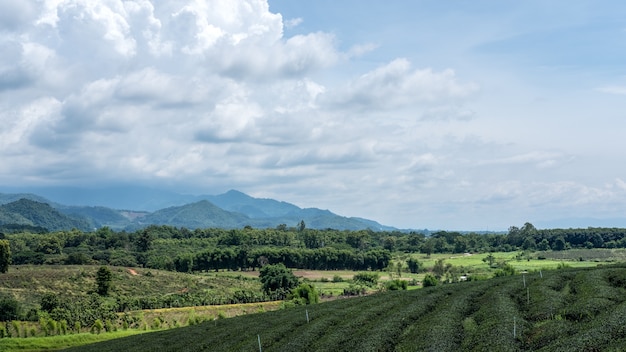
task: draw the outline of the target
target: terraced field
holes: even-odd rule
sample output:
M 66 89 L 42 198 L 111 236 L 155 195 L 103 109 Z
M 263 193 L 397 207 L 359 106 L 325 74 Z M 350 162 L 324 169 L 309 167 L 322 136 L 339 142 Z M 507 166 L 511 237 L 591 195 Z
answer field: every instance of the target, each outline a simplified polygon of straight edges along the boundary
M 572 268 L 498 278 L 484 281 L 460 283 L 409 291 L 379 293 L 366 297 L 338 300 L 321 304 L 214 321 L 183 328 L 144 334 L 71 349 L 79 351 L 259 351 L 259 340 L 263 351 L 529 351 L 621 351 L 626 344 L 626 265 L 582 269 Z

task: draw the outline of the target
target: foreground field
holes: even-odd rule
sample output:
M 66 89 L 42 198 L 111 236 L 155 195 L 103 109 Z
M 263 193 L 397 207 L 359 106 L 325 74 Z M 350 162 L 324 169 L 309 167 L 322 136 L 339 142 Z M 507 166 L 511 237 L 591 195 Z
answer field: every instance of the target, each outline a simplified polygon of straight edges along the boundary
M 183 328 L 144 334 L 71 349 L 71 351 L 250 351 L 259 350 L 259 342 L 263 351 L 345 351 L 459 351 L 621 351 L 626 341 L 626 266 L 604 266 L 596 268 L 570 268 L 545 272 L 496 278 L 492 280 L 452 284 L 411 291 L 387 292 L 361 298 L 337 300 L 317 305 L 220 320 Z
M 125 331 L 120 331 L 104 334 L 97 334 L 85 333 L 69 335 L 29 338 L 28 339 L 20 338 L 8 338 L 0 339 L 0 351 L 22 351 L 26 352 L 31 351 L 55 351 L 75 346 L 90 344 L 140 334 L 145 333 L 148 331 L 134 330 L 129 330 Z

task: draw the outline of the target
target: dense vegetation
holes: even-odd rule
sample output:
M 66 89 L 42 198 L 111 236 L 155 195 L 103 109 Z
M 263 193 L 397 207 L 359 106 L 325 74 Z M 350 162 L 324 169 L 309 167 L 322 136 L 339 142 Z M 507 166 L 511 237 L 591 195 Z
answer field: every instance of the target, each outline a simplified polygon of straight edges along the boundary
M 87 231 L 94 227 L 85 219 L 63 215 L 47 204 L 24 199 L 20 199 L 11 203 L 0 205 L 0 228 L 5 231 L 10 231 L 13 229 L 36 229 L 39 231 L 54 231 L 66 229 L 76 228 Z
M 68 331 L 75 332 L 92 327 L 97 320 L 104 322 L 108 320 L 113 324 L 122 325 L 117 313 L 149 309 L 204 306 L 267 301 L 273 298 L 262 291 L 260 282 L 254 278 L 217 276 L 208 274 L 198 275 L 154 270 L 150 269 L 88 266 L 62 266 L 19 266 L 0 276 L 0 322 L 15 320 L 37 322 L 42 319 L 59 323 L 64 320 Z M 41 330 L 39 325 L 37 331 Z
M 247 227 L 240 229 L 220 229 L 212 228 L 192 230 L 167 226 L 150 226 L 133 232 L 115 231 L 105 227 L 93 232 L 86 232 L 78 230 L 43 233 L 24 232 L 0 234 L 0 238 L 9 240 L 13 264 L 93 264 L 123 266 L 141 266 L 149 268 L 186 272 L 227 269 L 232 270 L 246 270 L 258 268 L 265 263 L 282 263 L 292 268 L 331 270 L 382 270 L 388 266 L 393 253 L 452 253 L 533 250 L 548 251 L 562 251 L 575 248 L 626 248 L 626 229 L 604 228 L 539 230 L 527 223 L 521 228 L 513 227 L 505 234 L 462 233 L 441 231 L 426 235 L 414 232 L 377 232 L 369 230 L 349 231 L 307 229 L 303 223 L 301 228 L 292 228 L 282 225 L 276 228 L 258 229 Z
M 496 277 L 515 275 L 516 269 L 488 252 L 515 252 L 517 260 L 530 260 L 527 253 L 541 249 L 542 257 L 557 257 L 559 253 L 576 252 L 598 248 L 626 248 L 626 230 L 601 228 L 538 230 L 528 223 L 520 228 L 511 227 L 506 234 L 483 233 L 435 232 L 428 235 L 416 232 L 379 232 L 368 230 L 351 231 L 309 229 L 302 220 L 295 228 L 281 225 L 275 228 L 257 229 L 250 227 L 235 229 L 208 228 L 191 230 L 169 226 L 150 226 L 131 232 L 114 230 L 104 227 L 92 232 L 75 229 L 70 231 L 39 232 L 21 228 L 0 233 L 0 259 L 7 252 L 12 265 L 46 265 L 49 270 L 67 268 L 82 268 L 56 287 L 43 287 L 36 274 L 24 275 L 29 266 L 21 266 L 0 275 L 4 288 L 16 291 L 29 287 L 25 280 L 31 280 L 37 300 L 17 302 L 11 295 L 0 294 L 1 321 L 30 320 L 44 327 L 50 324 L 68 331 L 79 331 L 119 320 L 119 313 L 136 310 L 256 302 L 287 298 L 302 303 L 316 302 L 319 298 L 312 285 L 288 278 L 280 281 L 289 283 L 282 290 L 266 288 L 272 280 L 238 279 L 231 290 L 208 281 L 198 284 L 191 277 L 225 270 L 243 272 L 279 264 L 282 272 L 289 268 L 328 270 L 355 270 L 363 271 L 343 287 L 344 295 L 360 295 L 371 287 L 385 291 L 406 290 L 408 285 L 407 280 L 399 280 L 402 272 L 421 273 L 425 268 L 415 255 L 420 252 L 420 261 L 444 253 L 480 252 L 485 254 L 476 260 L 486 265 Z M 453 319 L 460 319 L 465 336 L 475 336 L 459 342 L 463 348 L 475 343 L 482 330 L 480 321 L 490 314 L 501 314 L 496 311 L 484 312 L 482 305 L 503 300 L 495 294 L 487 295 L 485 283 L 468 286 L 464 283 L 458 285 L 468 288 L 466 293 L 457 292 L 455 288 L 442 288 L 446 294 L 440 297 L 432 291 L 432 296 L 454 311 L 460 307 Z M 578 299 L 577 294 L 587 289 L 582 283 L 594 279 L 581 271 L 582 278 L 571 282 L 562 274 L 556 275 L 567 283 L 555 290 L 537 289 L 540 293 L 563 301 L 549 303 L 554 308 L 550 320 L 577 322 L 585 320 L 565 311 L 559 311 Z M 428 275 L 419 278 L 423 286 L 441 287 L 440 283 L 487 278 L 481 274 L 466 276 L 468 269 L 450 264 L 439 258 L 431 264 Z M 519 319 L 519 328 L 526 332 L 537 324 L 550 327 L 563 325 L 528 317 L 522 308 L 523 298 L 517 291 L 497 291 L 505 297 L 502 310 L 510 309 Z M 153 273 L 162 270 L 188 277 L 172 277 L 171 281 L 184 282 L 183 286 L 171 288 L 164 284 L 152 291 L 140 289 L 140 282 Z M 611 298 L 601 304 L 622 304 L 616 293 L 623 289 L 619 268 L 595 284 L 599 287 L 608 283 Z M 407 322 L 402 320 L 393 324 L 394 338 L 403 341 L 405 335 L 414 337 Z M 398 272 L 393 279 L 378 285 L 378 271 Z M 512 343 L 517 348 L 542 348 L 542 344 L 527 345 L 523 339 Z M 428 316 L 432 307 L 419 305 L 414 312 Z M 602 313 L 591 307 L 594 298 L 583 313 L 595 316 Z M 360 325 L 372 327 L 369 321 L 373 316 L 364 316 L 358 319 Z M 147 270 L 140 275 L 132 275 L 123 267 Z M 429 302 L 430 297 L 419 294 L 413 298 Z M 396 334 L 397 325 L 409 330 Z M 410 321 L 416 317 L 398 314 Z M 481 302 L 479 307 L 470 308 L 476 301 Z M 392 345 L 403 351 L 402 343 Z M 395 321 L 394 314 L 383 317 Z M 508 299 L 518 300 L 511 307 Z M 26 286 L 8 286 L 9 282 Z M 543 336 L 543 330 L 537 330 L 536 335 Z M 340 343 L 329 338 L 329 344 Z M 504 289 L 508 284 L 496 284 Z M 532 295 L 532 285 L 527 293 Z
M 124 350 L 129 351 L 157 350 L 164 351 L 225 351 L 258 350 L 259 339 L 264 350 L 273 351 L 307 350 L 312 351 L 347 350 L 370 351 L 527 351 L 621 351 L 626 341 L 626 266 L 614 266 L 591 269 L 566 269 L 497 278 L 490 280 L 440 286 L 411 291 L 391 291 L 366 297 L 335 301 L 317 305 L 241 317 L 184 328 L 135 336 L 72 349 L 78 351 Z

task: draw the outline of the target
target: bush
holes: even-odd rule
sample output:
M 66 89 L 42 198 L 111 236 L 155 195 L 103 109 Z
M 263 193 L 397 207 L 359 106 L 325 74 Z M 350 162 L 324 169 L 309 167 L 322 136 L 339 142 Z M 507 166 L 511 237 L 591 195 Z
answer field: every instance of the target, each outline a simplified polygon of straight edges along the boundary
M 501 264 L 501 268 L 494 272 L 494 277 L 498 277 L 515 275 L 516 271 L 514 267 L 507 263 L 503 263 L 505 264 Z
M 346 288 L 344 288 L 343 293 L 344 296 L 355 296 L 364 295 L 366 292 L 366 288 L 367 287 L 359 285 L 351 284 Z
M 371 287 L 375 286 L 378 282 L 379 276 L 377 273 L 371 273 L 368 272 L 364 273 L 359 273 L 353 276 L 353 281 L 358 284 L 366 285 Z
M 388 281 L 385 285 L 386 289 L 391 291 L 398 290 L 407 290 L 408 286 L 408 282 L 404 280 L 396 279 L 397 280 Z
M 342 282 L 345 280 L 340 276 L 338 275 L 334 275 L 332 281 L 332 282 L 336 283 L 340 282 Z
M 268 294 L 274 294 L 279 299 L 284 299 L 289 291 L 298 285 L 298 279 L 290 269 L 286 268 L 284 264 L 281 263 L 273 265 L 265 265 L 260 271 L 259 278 L 262 284 L 264 291 Z
M 422 265 L 418 260 L 411 258 L 407 260 L 407 265 L 411 273 L 418 273 L 420 270 Z
M 437 286 L 438 282 L 437 278 L 433 275 L 431 274 L 427 274 L 424 279 L 422 283 L 423 287 L 428 287 Z
M 303 283 L 293 290 L 292 295 L 291 293 L 291 298 L 296 300 L 297 303 L 306 304 L 314 304 L 319 302 L 319 294 L 315 288 L 311 285 L 307 283 Z
M 104 327 L 102 322 L 100 319 L 96 319 L 92 327 L 91 332 L 94 333 L 100 334 L 103 328 Z
M 19 320 L 20 310 L 20 305 L 18 301 L 12 297 L 7 295 L 2 295 L 0 298 L 0 321 Z

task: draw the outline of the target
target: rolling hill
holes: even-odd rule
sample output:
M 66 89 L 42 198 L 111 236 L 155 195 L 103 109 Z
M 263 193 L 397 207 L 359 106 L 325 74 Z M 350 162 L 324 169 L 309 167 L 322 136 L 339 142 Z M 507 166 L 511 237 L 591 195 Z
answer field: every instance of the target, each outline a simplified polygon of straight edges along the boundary
M 236 228 L 244 226 L 248 217 L 242 214 L 226 211 L 214 205 L 208 201 L 204 200 L 181 206 L 166 208 L 149 214 L 137 220 L 136 225 L 148 225 L 152 224 L 161 225 L 167 225 L 179 227 L 186 227 L 191 229 L 216 227 L 223 228 Z
M 88 231 L 94 228 L 87 220 L 68 216 L 61 213 L 48 204 L 28 199 L 23 198 L 0 206 L 0 225 L 18 225 L 37 226 L 42 227 L 50 231 L 77 229 Z
M 191 228 L 190 229 L 211 227 L 224 228 L 240 228 L 246 226 L 261 228 L 273 228 L 283 224 L 293 227 L 303 220 L 308 228 L 322 229 L 331 228 L 341 230 L 356 230 L 367 229 L 392 231 L 396 228 L 382 225 L 374 221 L 361 218 L 340 216 L 329 211 L 315 208 L 302 209 L 290 203 L 269 199 L 252 197 L 236 190 L 232 190 L 220 195 L 189 196 L 164 192 L 156 192 L 150 196 L 146 189 L 128 193 L 138 196 L 137 204 L 170 204 L 170 206 L 150 212 L 133 210 L 120 210 L 96 204 L 101 190 L 95 193 L 92 205 L 67 205 L 51 201 L 38 195 L 25 193 L 15 194 L 0 194 L 0 204 L 9 204 L 18 200 L 24 199 L 42 204 L 49 204 L 48 208 L 42 208 L 37 210 L 22 208 L 26 213 L 22 214 L 17 208 L 7 213 L 0 213 L 0 224 L 8 224 L 24 226 L 42 226 L 52 231 L 62 229 L 68 230 L 72 228 L 91 229 L 106 226 L 116 230 L 133 230 L 153 224 Z M 51 210 L 73 220 L 66 227 L 46 222 L 34 221 L 28 217 L 47 218 Z M 129 197 L 123 197 L 122 204 L 130 205 Z M 110 196 L 103 200 L 111 204 Z M 79 200 L 85 201 L 83 194 Z
M 254 198 L 236 190 L 231 190 L 223 194 L 212 196 L 200 196 L 225 210 L 244 214 L 251 218 L 277 218 L 302 209 L 292 204 L 271 199 Z
M 410 291 L 392 291 L 359 298 L 338 300 L 321 304 L 209 322 L 194 326 L 151 333 L 70 349 L 71 351 L 256 351 L 261 347 L 263 351 L 622 351 L 626 341 L 626 265 L 588 269 L 567 269 L 530 273 L 523 277 L 519 275 L 433 287 Z

